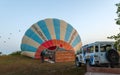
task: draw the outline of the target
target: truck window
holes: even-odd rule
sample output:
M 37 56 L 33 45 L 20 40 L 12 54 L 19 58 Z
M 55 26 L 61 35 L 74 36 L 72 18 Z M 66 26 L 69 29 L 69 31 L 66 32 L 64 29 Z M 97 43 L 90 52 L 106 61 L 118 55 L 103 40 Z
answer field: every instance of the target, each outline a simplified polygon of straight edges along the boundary
M 105 46 L 100 46 L 100 50 L 101 52 L 105 52 L 106 51 Z
M 94 47 L 92 45 L 90 48 L 90 53 L 93 53 L 94 49 Z
M 88 53 L 90 53 L 90 47 L 88 47 L 86 51 Z
M 95 47 L 91 46 L 87 48 L 87 53 L 93 53 L 94 49 L 94 48 Z
M 110 45 L 106 45 L 106 49 L 107 51 L 112 49 L 112 46 Z
M 87 52 L 87 48 L 83 48 L 83 52 L 86 53 Z
M 81 54 L 82 53 L 82 49 L 81 48 L 79 53 Z
M 98 46 L 95 46 L 95 52 L 98 52 Z
M 105 52 L 113 48 L 112 47 L 110 44 L 105 44 L 107 45 L 102 45 L 100 46 L 100 50 L 101 52 Z

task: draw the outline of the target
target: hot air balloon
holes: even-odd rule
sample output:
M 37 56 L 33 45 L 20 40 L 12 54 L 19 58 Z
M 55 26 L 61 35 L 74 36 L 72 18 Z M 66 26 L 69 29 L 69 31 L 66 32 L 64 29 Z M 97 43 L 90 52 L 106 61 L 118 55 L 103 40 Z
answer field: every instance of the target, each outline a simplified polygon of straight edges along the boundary
M 21 47 L 22 53 L 20 54 L 24 55 L 34 58 L 40 58 L 40 54 L 43 50 L 47 49 L 51 50 L 55 50 L 57 47 L 62 48 L 66 50 L 74 50 L 75 52 L 80 49 L 82 44 L 81 41 L 80 37 L 78 33 L 72 26 L 73 25 L 71 25 L 64 21 L 59 19 L 50 18 L 49 20 L 49 18 L 47 19 L 41 20 L 31 26 L 25 33 L 22 39 Z

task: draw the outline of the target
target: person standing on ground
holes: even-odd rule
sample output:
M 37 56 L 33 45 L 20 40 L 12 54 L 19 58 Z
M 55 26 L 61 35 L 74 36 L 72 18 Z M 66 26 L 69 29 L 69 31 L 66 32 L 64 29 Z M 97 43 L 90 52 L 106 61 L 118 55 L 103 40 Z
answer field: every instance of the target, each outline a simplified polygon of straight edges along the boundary
M 46 51 L 47 50 L 43 50 L 40 55 L 41 59 L 41 62 L 44 63 L 44 58 Z

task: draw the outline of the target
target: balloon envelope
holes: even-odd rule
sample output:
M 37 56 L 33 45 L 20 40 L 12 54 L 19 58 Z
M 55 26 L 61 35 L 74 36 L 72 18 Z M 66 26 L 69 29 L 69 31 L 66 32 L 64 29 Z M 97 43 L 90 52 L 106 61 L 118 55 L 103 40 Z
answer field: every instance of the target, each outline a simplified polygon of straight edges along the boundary
M 22 54 L 30 57 L 36 58 L 40 58 L 40 55 L 41 51 L 45 49 L 54 50 L 59 47 L 60 48 L 67 50 L 74 50 L 75 52 L 80 49 L 82 44 L 81 41 L 80 37 L 76 30 L 69 24 L 66 22 L 62 20 L 56 19 L 45 19 L 40 21 L 39 21 L 31 26 L 25 33 L 25 35 L 23 37 L 21 45 Z

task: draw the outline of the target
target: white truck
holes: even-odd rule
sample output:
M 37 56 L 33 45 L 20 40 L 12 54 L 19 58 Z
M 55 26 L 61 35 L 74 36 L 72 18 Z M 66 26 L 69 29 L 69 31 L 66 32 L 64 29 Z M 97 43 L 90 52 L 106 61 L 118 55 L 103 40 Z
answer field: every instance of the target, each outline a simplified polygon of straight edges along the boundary
M 110 65 L 112 67 L 114 67 L 115 64 L 116 66 L 119 62 L 119 55 L 117 51 L 114 47 L 114 42 L 106 41 L 97 41 L 99 42 L 95 42 L 90 44 L 85 45 L 81 48 L 79 53 L 77 53 L 75 63 L 76 66 L 80 67 L 82 65 L 80 64 L 85 64 L 89 63 L 90 66 L 95 65 L 100 65 L 104 64 L 109 66 Z

